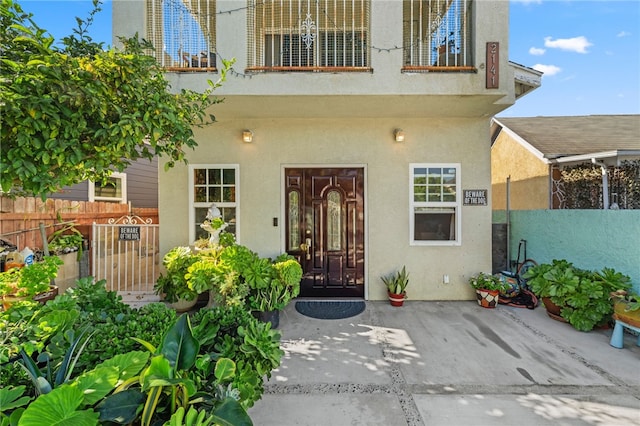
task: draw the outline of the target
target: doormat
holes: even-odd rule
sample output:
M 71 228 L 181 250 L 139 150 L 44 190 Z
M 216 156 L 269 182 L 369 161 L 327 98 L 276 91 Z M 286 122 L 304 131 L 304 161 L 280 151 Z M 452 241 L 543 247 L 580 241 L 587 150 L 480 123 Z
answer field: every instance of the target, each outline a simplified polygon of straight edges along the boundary
M 365 309 L 366 305 L 364 301 L 297 301 L 295 305 L 296 310 L 303 315 L 318 319 L 339 319 L 348 318 L 362 313 Z

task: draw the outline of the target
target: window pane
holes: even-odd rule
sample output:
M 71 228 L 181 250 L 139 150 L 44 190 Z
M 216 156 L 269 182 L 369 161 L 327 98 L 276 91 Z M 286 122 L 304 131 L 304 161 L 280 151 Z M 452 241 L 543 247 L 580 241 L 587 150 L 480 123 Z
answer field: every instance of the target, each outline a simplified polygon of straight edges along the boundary
M 235 170 L 233 169 L 224 169 L 223 172 L 223 184 L 235 184 Z
M 209 182 L 207 182 L 211 185 L 218 185 L 222 183 L 221 169 L 210 169 L 209 172 Z
M 299 215 L 300 207 L 299 203 L 300 197 L 299 193 L 297 191 L 293 191 L 289 193 L 288 217 L 289 215 L 289 243 L 288 241 L 289 250 L 298 250 L 301 241 L 299 224 Z
M 204 169 L 195 169 L 194 172 L 194 183 L 197 185 L 202 185 L 206 184 L 206 170 Z
M 194 198 L 195 202 L 207 202 L 207 197 L 206 188 L 204 187 L 198 187 L 194 188 Z
M 338 191 L 332 190 L 327 195 L 327 250 L 341 250 L 341 218 L 342 214 L 341 207 L 342 204 L 341 199 L 341 195 Z
M 235 200 L 235 188 L 233 187 L 227 187 L 223 189 L 223 196 L 224 194 L 222 201 L 225 202 L 234 202 Z
M 211 202 L 218 202 L 222 201 L 222 191 L 220 187 L 209 187 L 209 197 L 208 201 Z
M 455 240 L 455 209 L 442 209 L 416 208 L 414 211 L 414 240 Z
M 122 198 L 122 180 L 119 178 L 109 177 L 104 185 L 98 182 L 95 183 L 95 187 L 94 196 L 99 197 L 118 198 Z

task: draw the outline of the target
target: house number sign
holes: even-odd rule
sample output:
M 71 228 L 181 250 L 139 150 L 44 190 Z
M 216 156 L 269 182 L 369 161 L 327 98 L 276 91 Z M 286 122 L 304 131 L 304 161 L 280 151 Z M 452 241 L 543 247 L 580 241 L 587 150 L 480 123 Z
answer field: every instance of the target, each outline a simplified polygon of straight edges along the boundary
M 468 205 L 487 206 L 487 189 L 472 189 L 470 190 L 463 190 L 463 205 Z
M 486 89 L 495 89 L 499 88 L 499 42 L 488 42 L 486 45 Z
M 119 226 L 119 240 L 124 241 L 140 241 L 140 226 Z

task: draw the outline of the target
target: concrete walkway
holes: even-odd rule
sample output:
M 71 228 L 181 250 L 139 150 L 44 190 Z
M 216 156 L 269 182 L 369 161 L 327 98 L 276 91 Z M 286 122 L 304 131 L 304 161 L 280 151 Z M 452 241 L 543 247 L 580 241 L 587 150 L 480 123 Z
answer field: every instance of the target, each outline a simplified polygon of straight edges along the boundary
M 248 411 L 256 426 L 279 425 L 478 425 L 640 425 L 640 347 L 635 345 L 637 338 L 626 333 L 623 350 L 608 345 L 612 330 L 599 330 L 586 333 L 577 331 L 567 324 L 550 319 L 542 306 L 532 310 L 502 306 L 495 309 L 483 309 L 474 302 L 406 302 L 404 307 L 394 308 L 387 302 L 367 302 L 367 309 L 360 315 L 342 320 L 318 320 L 299 315 L 292 302 L 281 314 L 279 330 L 282 334 L 283 361 L 266 384 L 265 395 Z

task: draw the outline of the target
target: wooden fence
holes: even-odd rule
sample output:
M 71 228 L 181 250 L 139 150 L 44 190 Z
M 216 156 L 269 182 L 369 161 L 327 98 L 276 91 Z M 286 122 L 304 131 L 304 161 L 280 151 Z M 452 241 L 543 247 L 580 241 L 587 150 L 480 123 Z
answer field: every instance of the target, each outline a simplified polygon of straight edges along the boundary
M 40 226 L 44 227 L 47 238 L 55 231 L 71 223 L 80 231 L 88 241 L 91 237 L 91 224 L 96 223 L 109 223 L 109 219 L 117 219 L 123 216 L 132 214 L 145 218 L 151 219 L 153 223 L 159 223 L 158 208 L 131 208 L 126 204 L 102 202 L 75 201 L 56 199 L 48 199 L 44 202 L 39 198 L 28 197 L 12 199 L 5 196 L 0 196 L 0 239 L 15 245 L 21 250 L 25 247 L 29 247 L 34 250 L 43 248 L 43 244 Z

